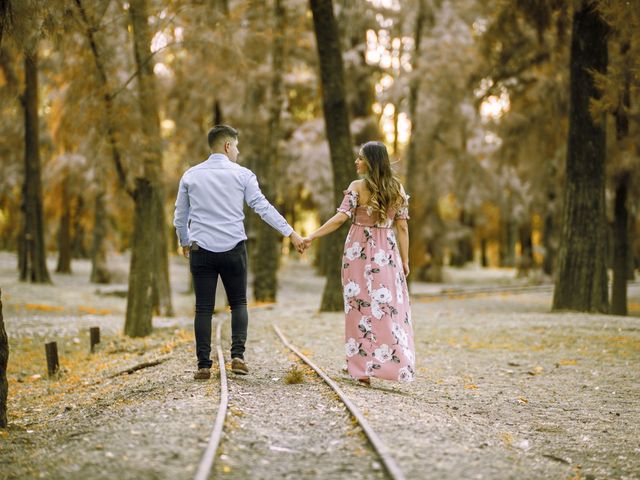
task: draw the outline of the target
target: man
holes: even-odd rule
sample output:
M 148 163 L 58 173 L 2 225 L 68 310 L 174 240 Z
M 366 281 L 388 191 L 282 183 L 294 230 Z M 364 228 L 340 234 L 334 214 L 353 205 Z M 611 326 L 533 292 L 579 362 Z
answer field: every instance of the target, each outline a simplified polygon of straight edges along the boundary
M 238 131 L 226 125 L 217 125 L 208 132 L 208 142 L 212 153 L 207 160 L 187 170 L 181 178 L 175 206 L 174 224 L 184 256 L 189 258 L 196 300 L 194 323 L 198 369 L 194 379 L 210 379 L 211 328 L 218 274 L 223 282 L 232 313 L 231 371 L 238 374 L 248 374 L 248 369 L 244 357 L 248 320 L 246 293 L 247 283 L 247 258 L 245 239 L 243 204 L 244 200 L 267 223 L 282 234 L 290 238 L 295 248 L 301 253 L 304 249 L 303 240 L 268 201 L 261 192 L 255 175 L 248 169 L 237 164 L 238 151 Z

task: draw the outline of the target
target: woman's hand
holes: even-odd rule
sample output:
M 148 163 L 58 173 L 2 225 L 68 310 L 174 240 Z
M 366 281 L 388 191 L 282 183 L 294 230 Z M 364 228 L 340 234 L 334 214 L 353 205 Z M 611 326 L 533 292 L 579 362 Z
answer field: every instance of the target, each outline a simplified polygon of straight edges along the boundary
M 304 246 L 305 250 L 309 248 L 311 246 L 313 239 L 312 237 L 305 237 L 303 238 Z
M 408 262 L 403 262 L 403 264 L 402 264 L 405 277 L 409 276 L 410 270 Z

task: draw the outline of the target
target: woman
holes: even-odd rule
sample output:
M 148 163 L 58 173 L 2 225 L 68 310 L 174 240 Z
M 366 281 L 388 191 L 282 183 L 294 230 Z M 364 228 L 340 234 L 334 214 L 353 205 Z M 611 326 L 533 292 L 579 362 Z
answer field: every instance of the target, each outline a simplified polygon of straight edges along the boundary
M 408 258 L 408 198 L 401 184 L 393 175 L 386 147 L 380 142 L 368 142 L 361 149 L 355 161 L 357 172 L 364 178 L 350 183 L 336 215 L 305 239 L 307 248 L 313 240 L 335 231 L 349 218 L 352 222 L 344 247 L 342 276 L 346 321 L 346 343 L 347 369 L 350 376 L 366 384 L 370 384 L 370 377 L 405 382 L 413 380 L 415 368 L 415 356 L 409 299 L 406 278 L 409 273 Z

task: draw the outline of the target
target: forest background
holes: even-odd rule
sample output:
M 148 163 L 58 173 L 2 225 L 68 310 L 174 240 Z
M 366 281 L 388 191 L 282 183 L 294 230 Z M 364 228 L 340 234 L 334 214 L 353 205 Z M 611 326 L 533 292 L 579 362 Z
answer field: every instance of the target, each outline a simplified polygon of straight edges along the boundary
M 170 222 L 179 179 L 187 168 L 207 158 L 206 131 L 215 124 L 226 123 L 240 130 L 240 163 L 255 171 L 265 194 L 303 235 L 333 214 L 344 189 L 356 176 L 353 160 L 359 145 L 372 139 L 385 142 L 411 199 L 411 279 L 442 282 L 443 265 L 460 266 L 473 261 L 485 266 L 517 267 L 518 275 L 556 282 L 553 308 L 627 314 L 626 287 L 640 261 L 638 226 L 640 10 L 639 1 L 479 0 L 276 0 L 124 1 L 123 0 L 0 1 L 0 249 L 18 252 L 17 277 L 25 281 L 50 282 L 45 255 L 57 254 L 57 272 L 71 272 L 72 258 L 92 258 L 91 282 L 110 283 L 109 253 L 132 251 L 125 332 L 135 337 L 150 333 L 152 313 L 172 314 L 167 257 L 178 253 L 176 237 Z M 282 255 L 289 252 L 288 244 L 252 213 L 246 216 L 256 301 L 275 301 L 278 292 L 276 273 Z M 328 276 L 321 307 L 324 311 L 342 308 L 338 260 L 344 235 L 333 235 L 312 252 L 318 271 Z

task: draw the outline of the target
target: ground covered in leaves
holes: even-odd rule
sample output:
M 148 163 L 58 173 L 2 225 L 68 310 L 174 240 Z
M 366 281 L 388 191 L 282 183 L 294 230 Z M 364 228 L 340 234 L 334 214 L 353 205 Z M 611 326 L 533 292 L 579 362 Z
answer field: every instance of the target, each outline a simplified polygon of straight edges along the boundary
M 271 307 L 252 308 L 247 353 L 251 376 L 230 378 L 230 410 L 214 472 L 221 478 L 385 478 L 378 459 L 333 394 L 308 371 L 302 368 L 301 383 L 287 383 L 287 373 L 298 361 L 286 352 L 272 330 L 274 324 L 328 372 L 360 407 L 409 478 L 567 478 L 640 478 L 640 378 L 640 286 L 630 286 L 630 317 L 549 312 L 550 292 L 492 295 L 461 295 L 453 299 L 431 299 L 418 295 L 448 288 L 469 288 L 490 283 L 513 284 L 513 271 L 470 269 L 449 272 L 447 285 L 415 284 L 413 308 L 418 374 L 411 385 L 374 380 L 371 389 L 355 384 L 340 371 L 344 361 L 343 314 L 317 313 L 323 281 L 304 262 L 290 261 L 282 269 L 280 301 Z M 0 431 L 0 478 L 97 478 L 166 479 L 193 478 L 212 428 L 219 399 L 217 374 L 208 383 L 191 380 L 195 367 L 191 322 L 192 302 L 185 263 L 175 257 L 171 267 L 176 318 L 154 318 L 155 332 L 146 339 L 127 339 L 121 335 L 125 302 L 121 283 L 102 289 L 88 283 L 88 264 L 75 261 L 73 276 L 54 275 L 53 287 L 16 283 L 15 257 L 1 253 L 0 274 L 6 327 L 10 338 L 8 428 Z M 57 340 L 62 368 L 57 378 L 47 379 L 43 343 Z M 104 338 L 95 353 L 89 353 L 88 327 L 100 325 Z M 124 279 L 127 259 L 115 259 L 116 278 Z M 159 360 L 159 364 L 126 374 L 128 368 Z M 224 345 L 228 347 L 228 322 L 223 329 Z

